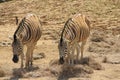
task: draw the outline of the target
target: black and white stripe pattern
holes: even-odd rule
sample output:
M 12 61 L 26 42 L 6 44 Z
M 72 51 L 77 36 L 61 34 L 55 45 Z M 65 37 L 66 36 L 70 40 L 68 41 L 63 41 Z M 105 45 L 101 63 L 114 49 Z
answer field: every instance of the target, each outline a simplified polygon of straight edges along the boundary
M 24 55 L 23 50 L 23 46 L 25 45 L 27 46 L 26 59 L 26 66 L 27 68 L 30 64 L 32 65 L 33 52 L 34 48 L 37 43 L 37 42 L 40 38 L 42 34 L 40 21 L 38 17 L 36 16 L 38 15 L 32 14 L 27 14 L 21 21 L 18 25 L 18 27 L 15 32 L 14 35 L 14 40 L 12 44 L 13 50 L 13 60 L 16 64 L 17 63 L 19 59 L 19 55 L 21 55 L 21 68 L 23 68 L 23 59 Z M 16 17 L 16 23 L 18 23 L 18 19 Z
M 83 54 L 84 46 L 88 37 L 89 37 L 90 31 L 90 23 L 88 19 L 87 19 L 85 15 L 79 14 L 74 15 L 73 17 L 69 18 L 65 24 L 61 34 L 61 37 L 60 42 L 58 46 L 59 47 L 60 63 L 64 63 L 64 59 L 65 55 L 66 52 L 64 51 L 67 51 L 67 55 L 69 59 L 69 63 L 74 63 L 74 62 L 73 58 L 75 49 L 77 49 L 77 62 L 78 60 L 79 55 L 80 49 L 79 51 L 80 46 L 79 43 L 82 42 L 81 47 L 81 60 L 83 56 Z

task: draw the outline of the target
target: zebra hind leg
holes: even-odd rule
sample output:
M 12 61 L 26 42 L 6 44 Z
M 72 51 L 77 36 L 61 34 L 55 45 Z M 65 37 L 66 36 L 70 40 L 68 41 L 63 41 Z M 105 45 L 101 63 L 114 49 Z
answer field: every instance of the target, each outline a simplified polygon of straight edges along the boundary
M 83 59 L 83 55 L 84 47 L 86 43 L 86 41 L 83 41 L 81 45 L 81 61 Z
M 33 53 L 36 43 L 34 43 L 31 48 L 30 59 L 30 66 L 34 65 L 33 64 Z

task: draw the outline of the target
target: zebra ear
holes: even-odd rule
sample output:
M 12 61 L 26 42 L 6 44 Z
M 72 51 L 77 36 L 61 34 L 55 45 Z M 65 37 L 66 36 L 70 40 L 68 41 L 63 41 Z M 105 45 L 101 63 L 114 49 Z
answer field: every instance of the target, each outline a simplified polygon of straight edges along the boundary
M 16 44 L 17 39 L 16 35 L 15 34 L 13 35 L 14 41 Z
M 19 21 L 17 16 L 15 17 L 16 21 L 16 25 L 18 25 L 18 21 Z
M 13 37 L 9 36 L 9 39 L 12 40 L 13 40 Z

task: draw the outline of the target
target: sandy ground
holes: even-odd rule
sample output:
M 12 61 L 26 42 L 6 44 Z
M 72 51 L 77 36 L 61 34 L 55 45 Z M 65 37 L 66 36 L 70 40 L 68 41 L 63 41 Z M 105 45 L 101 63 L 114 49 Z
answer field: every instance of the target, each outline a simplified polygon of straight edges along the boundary
M 101 1 L 95 0 L 65 0 L 67 1 L 61 0 L 60 1 L 54 0 L 48 0 L 50 1 L 44 0 L 14 0 L 6 2 L 0 3 L 0 55 L 1 53 L 0 60 L 0 80 L 120 80 L 120 48 L 120 42 L 119 44 L 120 36 L 120 16 L 119 12 L 120 12 L 119 0 L 99 0 Z M 76 13 L 80 13 L 84 14 L 90 19 L 92 28 L 91 29 L 91 34 L 87 43 L 86 46 L 84 54 L 84 58 L 87 57 L 87 58 L 92 57 L 92 60 L 87 60 L 89 61 L 84 64 L 80 64 L 73 66 L 72 67 L 73 71 L 71 71 L 71 67 L 69 66 L 59 65 L 57 61 L 59 57 L 58 48 L 57 46 L 59 41 L 61 31 L 65 22 L 68 18 L 70 16 Z M 34 13 L 38 15 L 39 16 L 42 23 L 43 29 L 43 34 L 41 38 L 38 42 L 35 48 L 34 53 L 34 66 L 30 71 L 22 70 L 20 68 L 20 62 L 16 64 L 12 62 L 12 46 L 11 48 L 12 38 L 13 34 L 17 27 L 15 24 L 15 16 L 18 16 L 20 20 L 23 16 L 27 14 L 28 13 Z

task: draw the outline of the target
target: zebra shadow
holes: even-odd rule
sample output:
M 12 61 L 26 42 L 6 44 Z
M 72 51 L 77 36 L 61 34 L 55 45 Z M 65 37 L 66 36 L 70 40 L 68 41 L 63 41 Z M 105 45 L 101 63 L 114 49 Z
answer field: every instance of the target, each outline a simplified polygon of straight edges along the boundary
M 29 69 L 23 68 L 24 69 L 18 68 L 14 68 L 12 74 L 12 78 L 11 76 L 10 80 L 19 80 L 19 78 L 21 78 L 28 77 L 24 75 L 27 73 L 32 72 L 39 69 L 40 68 L 36 66 L 32 66 L 32 67 L 27 68 Z
M 77 64 L 71 65 L 64 63 L 66 64 L 60 65 L 58 60 L 54 61 L 52 61 L 50 65 L 50 69 L 51 73 L 55 75 L 57 78 L 57 80 L 69 80 L 69 78 L 75 78 L 80 77 L 78 78 L 83 78 L 90 77 L 88 76 L 94 72 L 94 68 L 96 70 L 101 70 L 102 68 L 103 67 L 92 58 L 88 57 L 84 57 L 86 58 L 83 58 L 83 60 L 78 62 Z

